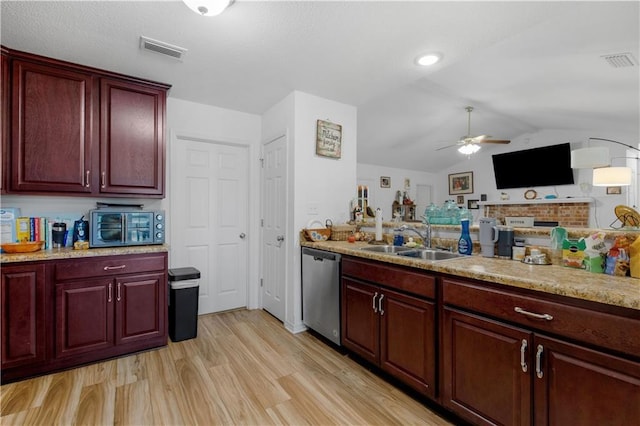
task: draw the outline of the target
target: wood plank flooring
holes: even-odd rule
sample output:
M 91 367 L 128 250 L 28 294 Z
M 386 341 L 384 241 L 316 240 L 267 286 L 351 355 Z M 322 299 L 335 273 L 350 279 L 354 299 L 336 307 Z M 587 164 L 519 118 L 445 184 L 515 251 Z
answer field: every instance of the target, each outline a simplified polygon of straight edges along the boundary
M 351 425 L 387 425 L 396 424 L 447 425 L 451 424 L 387 382 L 368 371 L 348 357 L 330 348 L 309 333 L 294 335 L 285 330 L 280 322 L 261 310 L 238 310 L 199 317 L 198 338 L 176 343 L 170 342 L 167 347 L 2 386 L 0 390 L 0 425 L 11 425 Z

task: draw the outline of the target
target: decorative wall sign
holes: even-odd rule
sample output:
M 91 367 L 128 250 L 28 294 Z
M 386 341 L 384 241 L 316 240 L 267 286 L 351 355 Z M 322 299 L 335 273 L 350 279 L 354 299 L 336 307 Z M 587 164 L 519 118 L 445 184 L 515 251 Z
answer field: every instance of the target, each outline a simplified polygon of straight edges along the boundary
M 609 195 L 617 195 L 622 193 L 622 189 L 621 186 L 608 186 L 610 187 L 606 187 L 606 194 Z
M 342 126 L 328 121 L 321 120 L 317 120 L 316 154 L 322 156 L 341 159 L 341 146 Z
M 390 177 L 386 176 L 381 176 L 380 179 L 380 187 L 383 188 L 390 188 L 391 184 L 390 183 Z
M 473 193 L 473 172 L 462 172 L 464 173 L 450 174 L 448 175 L 449 179 L 449 195 L 468 194 Z

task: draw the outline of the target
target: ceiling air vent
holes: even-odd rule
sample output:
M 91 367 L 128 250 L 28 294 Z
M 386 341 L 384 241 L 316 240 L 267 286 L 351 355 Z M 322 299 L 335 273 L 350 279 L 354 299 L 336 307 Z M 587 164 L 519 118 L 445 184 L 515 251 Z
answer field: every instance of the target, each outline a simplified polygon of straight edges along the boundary
M 175 59 L 182 60 L 182 58 L 187 51 L 187 49 L 180 47 L 156 40 L 144 36 L 140 36 L 140 48 L 145 50 L 171 57 Z
M 637 63 L 631 53 L 620 53 L 616 54 L 606 55 L 602 56 L 611 66 L 616 68 L 627 67 L 634 67 Z

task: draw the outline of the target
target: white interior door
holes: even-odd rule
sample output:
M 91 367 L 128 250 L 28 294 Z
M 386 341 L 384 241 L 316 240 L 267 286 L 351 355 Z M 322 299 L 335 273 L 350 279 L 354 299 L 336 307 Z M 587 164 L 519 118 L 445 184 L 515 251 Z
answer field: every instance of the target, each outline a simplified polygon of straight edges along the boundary
M 416 184 L 416 219 L 421 220 L 426 208 L 431 204 L 432 200 L 432 189 L 431 185 L 421 184 Z
M 262 205 L 263 218 L 262 223 L 262 263 L 261 267 L 263 308 L 279 319 L 284 322 L 285 316 L 285 293 L 287 260 L 286 255 L 287 241 L 285 232 L 287 220 L 286 196 L 287 180 L 286 169 L 287 165 L 286 158 L 286 136 L 282 136 L 268 143 L 263 146 Z
M 192 266 L 201 271 L 199 306 L 199 315 L 247 306 L 248 268 L 248 211 L 248 147 L 229 145 L 207 141 L 178 138 L 174 142 L 172 176 L 171 241 L 172 267 Z

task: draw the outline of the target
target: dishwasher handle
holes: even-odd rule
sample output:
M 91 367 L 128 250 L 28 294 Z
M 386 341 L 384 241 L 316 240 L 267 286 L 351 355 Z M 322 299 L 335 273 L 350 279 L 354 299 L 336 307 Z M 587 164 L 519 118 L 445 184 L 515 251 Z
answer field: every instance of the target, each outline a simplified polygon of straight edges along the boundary
M 308 255 L 313 257 L 315 261 L 322 261 L 326 260 L 333 261 L 341 261 L 341 255 L 339 254 L 329 252 L 310 248 L 306 247 L 302 247 L 302 255 Z

